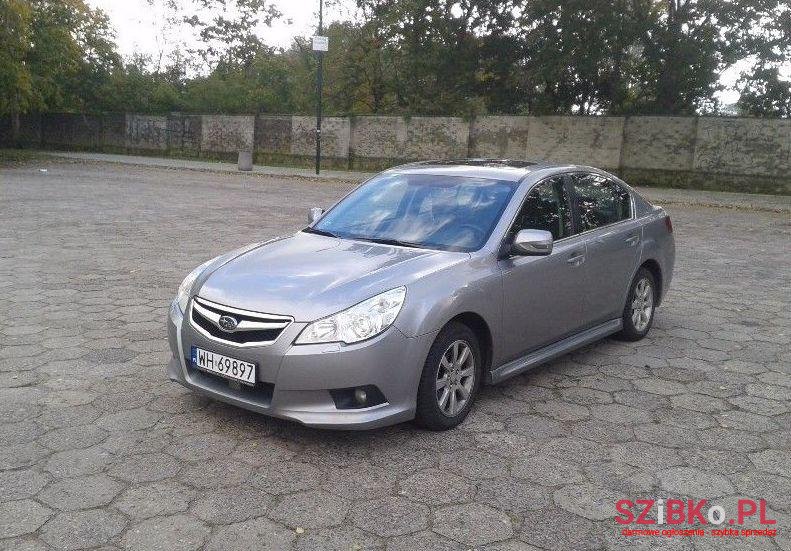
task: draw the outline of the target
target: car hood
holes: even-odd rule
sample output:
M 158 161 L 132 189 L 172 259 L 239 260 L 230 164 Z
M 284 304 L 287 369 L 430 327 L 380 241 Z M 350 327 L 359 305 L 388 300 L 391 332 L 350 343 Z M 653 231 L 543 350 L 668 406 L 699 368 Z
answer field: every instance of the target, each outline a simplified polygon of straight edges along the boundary
M 269 242 L 255 248 L 247 250 L 203 275 L 197 294 L 205 299 L 229 306 L 253 311 L 292 316 L 297 321 L 311 321 L 337 312 L 387 290 L 412 283 L 428 274 L 445 269 L 469 258 L 469 254 L 392 246 L 323 236 L 300 232 L 293 236 Z

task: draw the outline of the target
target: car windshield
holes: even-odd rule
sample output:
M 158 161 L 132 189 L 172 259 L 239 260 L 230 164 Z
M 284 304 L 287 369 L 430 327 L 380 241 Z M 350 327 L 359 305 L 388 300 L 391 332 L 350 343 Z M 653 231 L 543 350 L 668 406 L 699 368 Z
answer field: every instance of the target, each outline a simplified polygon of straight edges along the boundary
M 456 176 L 444 176 L 420 174 L 396 174 L 378 175 L 350 194 L 321 218 L 313 227 L 306 230 L 346 238 L 424 248 L 469 252 L 481 248 L 488 238 L 515 190 L 517 183 L 497 180 Z

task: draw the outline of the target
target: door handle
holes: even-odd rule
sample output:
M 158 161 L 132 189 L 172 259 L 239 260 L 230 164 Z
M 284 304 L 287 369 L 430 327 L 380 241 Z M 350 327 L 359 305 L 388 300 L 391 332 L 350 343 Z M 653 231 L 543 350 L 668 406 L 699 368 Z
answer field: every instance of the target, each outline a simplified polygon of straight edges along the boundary
M 567 259 L 567 263 L 577 266 L 581 264 L 585 261 L 585 255 L 582 253 L 574 253 Z
M 628 246 L 633 246 L 637 245 L 640 241 L 640 235 L 633 235 L 625 239 L 625 243 L 626 242 Z

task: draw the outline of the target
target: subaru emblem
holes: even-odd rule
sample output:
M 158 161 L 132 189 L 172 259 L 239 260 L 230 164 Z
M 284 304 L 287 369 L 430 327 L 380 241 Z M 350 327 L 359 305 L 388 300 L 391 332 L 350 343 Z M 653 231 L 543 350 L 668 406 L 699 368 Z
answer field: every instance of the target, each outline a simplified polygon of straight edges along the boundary
M 234 318 L 230 316 L 224 315 L 220 317 L 220 318 L 218 323 L 221 329 L 229 332 L 235 330 L 238 325 L 238 321 Z

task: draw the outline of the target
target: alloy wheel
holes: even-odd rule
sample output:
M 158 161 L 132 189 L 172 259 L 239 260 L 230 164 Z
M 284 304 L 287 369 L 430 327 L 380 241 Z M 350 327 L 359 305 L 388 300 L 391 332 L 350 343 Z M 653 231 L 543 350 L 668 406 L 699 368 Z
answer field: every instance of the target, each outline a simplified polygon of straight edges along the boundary
M 437 373 L 435 385 L 437 403 L 441 412 L 448 417 L 453 417 L 463 411 L 471 396 L 475 382 L 475 357 L 469 344 L 463 340 L 457 340 L 451 344 L 442 355 Z
M 631 316 L 632 322 L 636 331 L 641 332 L 645 330 L 650 322 L 653 310 L 653 289 L 650 281 L 646 278 L 641 278 L 635 287 L 632 303 L 632 312 Z

